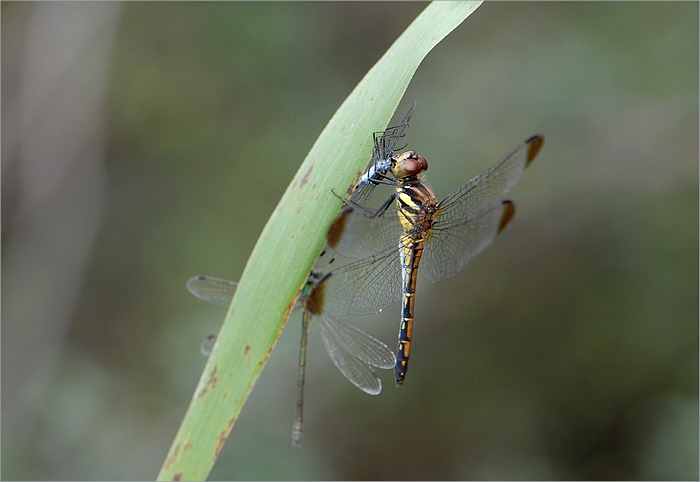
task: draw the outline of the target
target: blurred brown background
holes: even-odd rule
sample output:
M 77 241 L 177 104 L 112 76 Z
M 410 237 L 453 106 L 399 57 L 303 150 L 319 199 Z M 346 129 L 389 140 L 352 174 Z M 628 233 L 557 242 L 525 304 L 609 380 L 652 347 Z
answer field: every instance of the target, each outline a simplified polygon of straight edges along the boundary
M 304 447 L 290 447 L 300 318 L 294 313 L 211 474 L 214 479 L 698 479 L 698 3 L 543 3 L 484 4 L 424 60 L 399 108 L 399 118 L 413 100 L 419 101 L 406 141 L 430 160 L 429 183 L 440 198 L 491 164 L 532 133 L 545 134 L 544 149 L 511 194 L 519 209 L 511 228 L 457 277 L 436 285 L 420 280 L 410 373 L 404 386 L 396 390 L 390 372 L 383 372 L 384 394 L 370 398 L 343 379 L 329 360 L 316 331 L 311 334 Z M 205 273 L 237 279 L 267 218 L 322 128 L 356 83 L 423 8 L 425 3 L 2 3 L 2 478 L 6 479 L 151 479 L 157 474 L 205 364 L 198 343 L 222 321 L 225 312 L 188 295 L 183 284 L 192 275 Z M 354 320 L 394 347 L 399 315 L 398 305 L 381 316 Z

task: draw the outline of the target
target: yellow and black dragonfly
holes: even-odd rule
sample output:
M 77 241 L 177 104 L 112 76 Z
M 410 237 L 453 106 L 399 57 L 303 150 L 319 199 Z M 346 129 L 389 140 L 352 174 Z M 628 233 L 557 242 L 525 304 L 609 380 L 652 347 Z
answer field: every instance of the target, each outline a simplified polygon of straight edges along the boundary
M 388 184 L 396 190 L 378 210 L 372 212 L 351 197 L 329 230 L 328 243 L 336 252 L 359 260 L 328 273 L 314 289 L 324 295 L 326 309 L 337 315 L 363 315 L 376 313 L 399 300 L 403 300 L 395 369 L 396 385 L 404 383 L 411 347 L 416 280 L 419 264 L 422 271 L 431 282 L 437 282 L 455 275 L 473 257 L 484 249 L 510 223 L 515 211 L 515 205 L 504 198 L 542 147 L 543 137 L 536 134 L 519 145 L 497 163 L 453 192 L 440 202 L 418 176 L 429 167 L 426 160 L 414 151 L 406 151 L 392 158 L 391 168 L 372 180 L 372 184 Z
M 380 394 L 382 387 L 381 381 L 372 367 L 389 369 L 395 366 L 395 354 L 388 346 L 355 326 L 336 317 L 326 310 L 324 292 L 317 290 L 317 285 L 322 276 L 316 271 L 312 271 L 300 294 L 298 302 L 303 309 L 302 320 L 302 330 L 298 368 L 297 392 L 295 417 L 292 433 L 292 444 L 300 447 L 303 434 L 303 410 L 308 330 L 309 322 L 312 317 L 317 320 L 324 345 L 332 361 L 345 377 L 362 391 L 374 395 Z M 208 302 L 224 306 L 229 306 L 237 286 L 236 282 L 210 276 L 203 275 L 191 278 L 187 283 L 188 290 L 197 297 Z M 211 342 L 214 335 L 208 338 L 205 342 Z

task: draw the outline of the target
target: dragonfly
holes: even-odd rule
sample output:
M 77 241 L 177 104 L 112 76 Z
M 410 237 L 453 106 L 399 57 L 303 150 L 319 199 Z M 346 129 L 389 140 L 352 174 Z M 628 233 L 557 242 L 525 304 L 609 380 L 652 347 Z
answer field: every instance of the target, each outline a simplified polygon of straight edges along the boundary
M 370 198 L 375 187 L 380 184 L 390 170 L 392 165 L 396 161 L 395 149 L 398 142 L 403 136 L 415 109 L 416 105 L 416 101 L 414 101 L 401 123 L 397 126 L 389 127 L 383 131 L 378 131 L 373 133 L 373 150 L 371 158 L 367 167 L 353 188 L 352 197 L 354 204 L 360 206 L 364 206 Z
M 332 361 L 344 376 L 358 388 L 371 395 L 378 395 L 382 388 L 381 380 L 372 367 L 390 369 L 395 366 L 395 354 L 387 345 L 353 325 L 329 313 L 325 307 L 325 288 L 333 283 L 325 283 L 323 288 L 319 289 L 318 283 L 322 278 L 320 271 L 312 271 L 300 293 L 298 302 L 302 309 L 302 330 L 299 356 L 295 416 L 292 432 L 292 446 L 300 446 L 303 435 L 303 409 L 309 320 L 313 317 L 318 323 L 323 343 Z M 224 306 L 229 305 L 237 287 L 237 282 L 206 275 L 192 277 L 187 283 L 187 288 L 194 296 L 211 303 Z M 211 335 L 204 343 L 210 343 L 215 335 Z
M 396 161 L 396 145 L 403 136 L 415 109 L 417 101 L 414 101 L 401 123 L 397 126 L 389 127 L 383 131 L 373 132 L 373 149 L 371 158 L 364 172 L 348 192 L 353 206 L 357 208 L 364 208 L 371 197 L 375 187 L 385 182 L 384 180 L 390 171 L 392 166 Z M 344 225 L 351 220 L 344 211 L 334 219 L 334 225 L 328 231 L 328 246 L 335 246 L 339 244 L 339 239 L 334 238 L 352 227 Z M 346 201 L 340 196 L 333 192 L 337 196 Z
M 365 315 L 379 312 L 397 301 L 402 300 L 397 352 L 394 373 L 397 386 L 403 384 L 407 371 L 411 347 L 417 274 L 419 269 L 433 283 L 455 276 L 470 260 L 484 249 L 507 227 L 515 214 L 515 204 L 504 198 L 538 153 L 543 143 L 543 136 L 535 135 L 522 142 L 498 162 L 439 201 L 419 177 L 429 167 L 424 157 L 410 149 L 392 158 L 390 169 L 376 176 L 371 182 L 376 185 L 385 184 L 394 188 L 394 193 L 375 211 L 366 208 L 351 197 L 345 201 L 346 206 L 329 229 L 328 244 L 338 253 L 358 260 L 332 271 L 319 281 L 315 289 L 324 292 L 327 310 L 340 315 Z

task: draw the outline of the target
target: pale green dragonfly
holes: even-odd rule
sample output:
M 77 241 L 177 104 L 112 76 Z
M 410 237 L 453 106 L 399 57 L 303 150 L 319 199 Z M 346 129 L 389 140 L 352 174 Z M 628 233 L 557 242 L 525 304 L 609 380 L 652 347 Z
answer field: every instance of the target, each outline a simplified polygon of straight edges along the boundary
M 325 297 L 323 291 L 317 289 L 321 275 L 316 271 L 312 272 L 300 294 L 298 303 L 302 308 L 302 330 L 298 368 L 296 408 L 292 434 L 292 444 L 300 447 L 303 434 L 303 410 L 308 328 L 311 317 L 317 321 L 325 348 L 333 362 L 343 375 L 358 388 L 369 394 L 376 395 L 380 393 L 382 388 L 381 380 L 372 367 L 387 369 L 393 368 L 395 361 L 394 352 L 382 342 L 351 324 L 332 315 L 325 308 Z M 236 282 L 204 275 L 191 278 L 187 283 L 188 290 L 202 300 L 222 306 L 229 306 L 237 286 Z

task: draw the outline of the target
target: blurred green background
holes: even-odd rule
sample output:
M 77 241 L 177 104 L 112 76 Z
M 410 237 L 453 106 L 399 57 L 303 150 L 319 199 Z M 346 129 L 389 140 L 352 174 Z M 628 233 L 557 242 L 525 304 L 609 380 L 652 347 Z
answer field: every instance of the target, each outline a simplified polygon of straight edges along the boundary
M 375 398 L 358 391 L 335 370 L 314 329 L 310 338 L 304 446 L 290 447 L 300 316 L 293 314 L 210 475 L 220 479 L 698 479 L 698 3 L 495 3 L 483 5 L 427 57 L 415 76 L 394 120 L 400 119 L 413 100 L 419 101 L 405 141 L 431 161 L 428 181 L 440 199 L 534 133 L 545 134 L 544 149 L 510 195 L 519 208 L 510 229 L 456 277 L 436 285 L 420 281 L 411 367 L 405 386 L 395 390 L 390 372 L 382 372 L 385 391 Z M 153 479 L 160 468 L 206 361 L 198 352 L 201 339 L 217 330 L 225 311 L 189 296 L 184 285 L 189 276 L 206 273 L 237 280 L 264 224 L 314 140 L 352 88 L 426 4 L 422 3 L 2 3 L 2 479 Z M 353 320 L 394 347 L 399 313 L 398 305 L 380 316 Z

